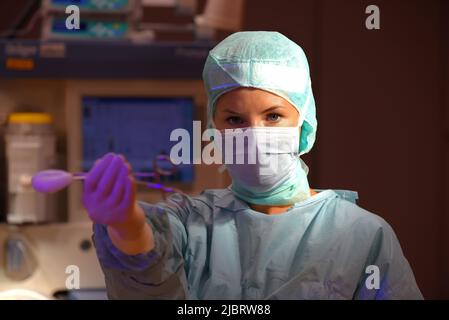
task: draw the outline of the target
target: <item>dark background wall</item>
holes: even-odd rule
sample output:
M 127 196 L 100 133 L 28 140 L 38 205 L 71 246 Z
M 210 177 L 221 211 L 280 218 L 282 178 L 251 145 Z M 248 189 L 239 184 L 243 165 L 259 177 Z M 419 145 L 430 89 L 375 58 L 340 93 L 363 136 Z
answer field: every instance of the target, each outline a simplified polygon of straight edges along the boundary
M 310 168 L 311 186 L 317 188 L 351 189 L 359 192 L 359 205 L 364 208 L 381 216 L 391 224 L 414 271 L 418 284 L 426 298 L 449 298 L 449 271 L 448 166 L 449 87 L 448 76 L 449 7 L 446 1 L 397 0 L 371 1 L 350 0 L 340 1 L 330 0 L 270 1 L 249 0 L 246 5 L 245 30 L 276 30 L 282 32 L 303 47 L 311 64 L 312 82 L 317 105 L 318 130 L 316 146 L 305 158 Z M 373 4 L 380 8 L 380 30 L 367 30 L 365 26 L 366 7 Z

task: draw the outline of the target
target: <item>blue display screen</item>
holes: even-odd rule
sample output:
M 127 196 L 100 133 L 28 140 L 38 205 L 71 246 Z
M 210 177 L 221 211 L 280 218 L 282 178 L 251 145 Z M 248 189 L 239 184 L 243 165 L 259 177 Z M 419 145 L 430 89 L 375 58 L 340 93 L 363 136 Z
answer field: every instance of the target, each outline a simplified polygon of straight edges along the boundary
M 81 20 L 79 24 L 79 29 L 69 29 L 67 28 L 65 19 L 61 19 L 55 19 L 52 25 L 52 30 L 55 32 L 64 32 L 64 33 L 68 32 L 72 32 L 72 33 L 76 32 L 85 31 L 87 30 L 88 25 L 85 21 Z
M 55 4 L 68 6 L 69 5 L 83 5 L 89 2 L 88 0 L 52 0 L 51 2 Z
M 127 0 L 104 0 L 100 1 L 90 0 L 51 0 L 49 5 L 61 7 L 65 7 L 71 5 L 76 5 L 80 7 L 80 9 L 96 9 L 100 10 L 104 9 L 111 10 L 120 10 L 126 8 L 130 2 Z
M 171 147 L 178 143 L 178 141 L 170 142 L 170 135 L 173 130 L 180 128 L 186 129 L 192 138 L 192 127 L 194 108 L 193 100 L 189 98 L 159 98 L 83 97 L 82 102 L 82 142 L 83 148 L 82 169 L 88 172 L 97 159 L 109 152 L 114 152 L 123 154 L 131 164 L 134 172 L 153 172 L 153 159 L 159 154 L 170 154 Z M 188 183 L 192 183 L 194 176 L 193 164 L 180 164 L 176 174 L 161 181 L 172 182 L 176 181 Z

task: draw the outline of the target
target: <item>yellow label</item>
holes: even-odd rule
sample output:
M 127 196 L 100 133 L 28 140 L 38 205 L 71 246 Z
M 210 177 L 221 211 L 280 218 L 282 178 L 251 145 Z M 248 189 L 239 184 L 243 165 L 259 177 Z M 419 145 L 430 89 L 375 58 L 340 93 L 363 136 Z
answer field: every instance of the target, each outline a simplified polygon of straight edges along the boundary
M 46 113 L 28 113 L 22 112 L 24 113 L 11 113 L 9 116 L 9 123 L 23 123 L 42 124 L 47 124 L 52 123 L 53 120 L 51 115 Z
M 6 67 L 7 69 L 16 70 L 30 70 L 34 69 L 34 60 L 32 59 L 12 58 L 7 58 L 6 63 Z

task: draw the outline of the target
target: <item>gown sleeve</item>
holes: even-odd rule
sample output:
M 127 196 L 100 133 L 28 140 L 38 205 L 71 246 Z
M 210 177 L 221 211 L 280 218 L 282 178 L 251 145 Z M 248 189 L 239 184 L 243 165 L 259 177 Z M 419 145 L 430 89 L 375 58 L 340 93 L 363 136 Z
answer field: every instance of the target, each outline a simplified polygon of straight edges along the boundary
M 145 254 L 127 255 L 114 246 L 109 237 L 105 225 L 93 224 L 93 240 L 100 265 L 104 274 L 107 292 L 109 299 L 188 299 L 189 295 L 185 269 L 185 253 L 187 245 L 187 233 L 184 225 L 192 206 L 192 199 L 184 195 L 174 194 L 166 202 L 154 205 L 139 201 L 138 203 L 144 211 L 147 223 L 151 226 L 154 236 L 155 246 L 153 250 Z
M 365 267 L 365 272 L 361 277 L 358 287 L 353 298 L 358 299 L 391 300 L 399 299 L 402 300 L 411 300 L 424 299 L 415 280 L 412 270 L 407 260 L 404 255 L 399 242 L 393 230 L 389 224 L 380 218 L 380 223 L 373 238 Z

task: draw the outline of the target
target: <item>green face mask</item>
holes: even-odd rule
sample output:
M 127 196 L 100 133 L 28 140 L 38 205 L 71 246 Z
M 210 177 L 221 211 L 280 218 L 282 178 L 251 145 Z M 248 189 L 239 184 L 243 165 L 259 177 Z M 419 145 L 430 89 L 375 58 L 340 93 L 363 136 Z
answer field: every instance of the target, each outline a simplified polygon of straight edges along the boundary
M 307 178 L 308 168 L 300 158 L 298 149 L 299 137 L 299 127 L 251 127 L 234 130 L 226 130 L 222 133 L 223 149 L 226 168 L 232 178 L 232 184 L 231 189 L 236 196 L 249 203 L 264 205 L 286 205 L 302 201 L 310 197 L 310 190 Z

